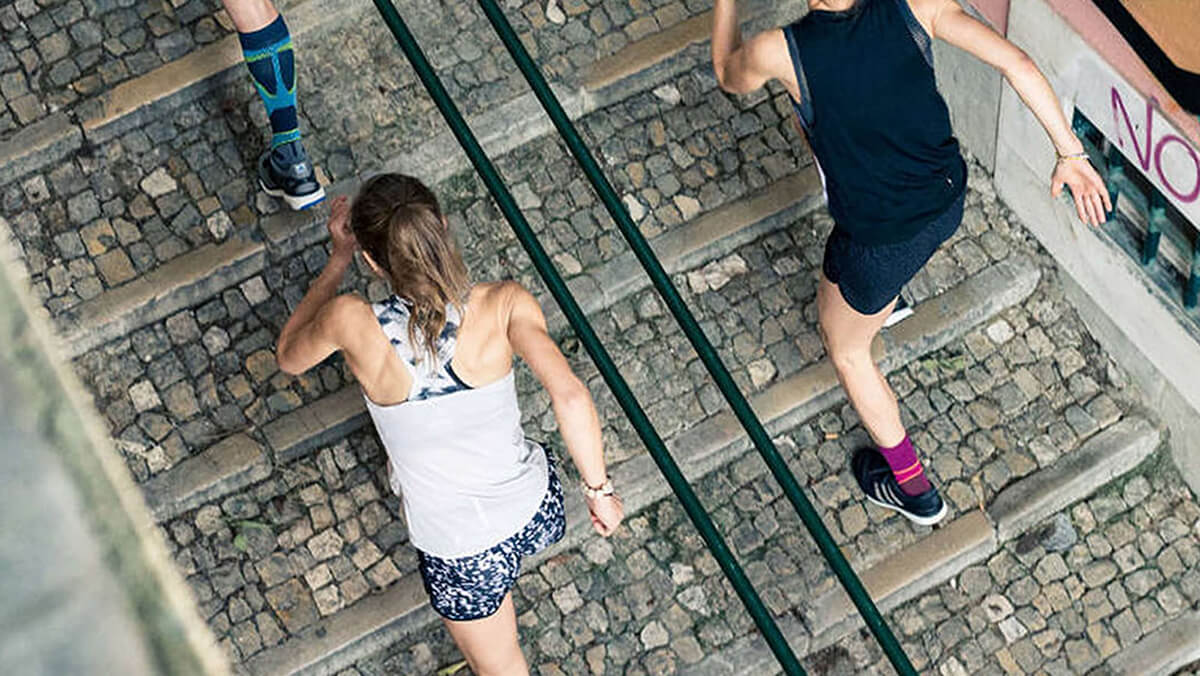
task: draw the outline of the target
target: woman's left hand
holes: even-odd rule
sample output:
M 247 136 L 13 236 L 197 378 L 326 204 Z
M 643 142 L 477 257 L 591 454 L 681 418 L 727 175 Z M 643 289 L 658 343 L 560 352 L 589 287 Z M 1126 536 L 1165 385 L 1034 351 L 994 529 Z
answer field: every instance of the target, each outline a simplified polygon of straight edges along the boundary
M 618 495 L 614 493 L 610 495 L 600 495 L 594 498 L 585 498 L 589 510 L 591 521 L 596 532 L 605 537 L 611 536 L 615 531 L 623 519 L 624 514 L 622 501 Z
M 1112 211 L 1112 206 L 1108 192 L 1103 180 L 1087 159 L 1060 158 L 1057 163 L 1051 181 L 1052 196 L 1056 198 L 1060 196 L 1064 185 L 1069 187 L 1080 219 L 1089 225 L 1098 226 L 1107 220 L 1106 214 Z
M 349 223 L 350 215 L 350 205 L 347 196 L 338 196 L 332 200 L 329 220 L 327 225 L 330 235 L 334 256 L 351 257 L 357 248 L 358 244 Z

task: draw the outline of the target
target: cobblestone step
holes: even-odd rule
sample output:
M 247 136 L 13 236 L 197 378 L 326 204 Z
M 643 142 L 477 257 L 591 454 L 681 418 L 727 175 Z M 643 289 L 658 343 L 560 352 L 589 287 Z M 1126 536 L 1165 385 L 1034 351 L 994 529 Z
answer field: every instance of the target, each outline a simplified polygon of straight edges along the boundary
M 889 554 L 884 560 L 860 572 L 860 578 L 881 612 L 885 613 L 957 577 L 967 568 L 988 560 L 1005 542 L 1026 532 L 1003 529 L 1000 524 L 1019 522 L 1033 527 L 1136 467 L 1161 446 L 1163 433 L 1142 417 L 1128 417 L 1088 440 L 1079 450 L 1005 488 L 985 511 L 974 510 L 934 529 L 931 533 Z M 812 612 L 804 618 L 806 627 L 793 623 L 786 635 L 795 650 L 812 654 L 839 642 L 865 627 L 852 602 L 840 586 L 815 599 Z M 1195 634 L 1182 634 L 1198 620 L 1186 615 L 1129 650 L 1124 665 L 1153 664 L 1145 659 L 1151 649 L 1163 655 L 1161 670 L 1119 670 L 1115 673 L 1169 673 L 1167 664 L 1175 668 L 1192 660 L 1200 646 Z M 713 654 L 680 674 L 751 674 L 776 673 L 778 666 L 767 647 L 756 637 L 730 645 L 729 654 Z M 1062 492 L 1064 500 L 1030 499 L 1031 494 L 1042 495 L 1052 487 Z M 1102 472 L 1079 471 L 1086 467 L 1112 467 Z
M 1193 610 L 1170 621 L 1136 643 L 1113 656 L 1101 673 L 1110 673 L 1116 676 L 1169 676 L 1173 674 L 1186 672 L 1183 667 L 1196 667 L 1196 662 L 1200 661 L 1200 610 Z
M 331 674 L 434 619 L 421 592 L 420 579 L 414 572 L 385 590 L 369 606 L 359 603 L 315 623 L 276 646 L 254 656 L 244 664 L 252 674 Z M 877 351 L 890 371 L 965 334 L 968 330 L 1028 296 L 1036 286 L 1040 271 L 1030 260 L 1017 256 L 987 268 L 946 293 L 919 305 L 916 314 L 878 344 Z M 821 361 L 751 397 L 752 405 L 770 430 L 777 431 L 809 417 L 841 398 L 836 377 L 827 361 Z M 742 454 L 746 446 L 742 431 L 730 414 L 722 413 L 710 417 L 668 441 L 669 446 L 688 479 L 695 481 Z M 612 477 L 620 485 L 628 513 L 633 514 L 668 495 L 669 489 L 659 477 L 652 459 L 643 452 L 611 468 Z M 580 544 L 588 535 L 584 527 L 569 528 L 566 540 L 538 557 L 539 562 Z M 568 522 L 575 524 L 586 523 L 586 509 L 580 497 L 568 491 Z
M 196 97 L 215 115 L 233 103 L 208 101 L 221 96 L 221 77 L 237 71 L 239 55 L 235 36 L 229 35 L 146 74 L 121 83 L 81 108 L 81 125 L 70 124 L 64 116 L 51 116 L 11 143 L 9 172 L 14 180 L 79 150 L 85 137 L 94 150 L 111 160 L 134 159 L 142 166 L 168 159 L 166 170 L 151 171 L 139 182 L 155 199 L 127 212 L 122 199 L 108 199 L 117 190 L 107 184 L 89 200 L 86 193 L 73 197 L 68 209 L 31 218 L 23 213 L 15 228 L 28 256 L 38 256 L 30 269 L 51 313 L 62 318 L 62 329 L 76 355 L 101 341 L 162 318 L 166 308 L 184 307 L 193 296 L 184 290 L 204 284 L 214 288 L 243 279 L 256 271 L 233 260 L 214 260 L 214 280 L 200 281 L 198 270 L 175 257 L 211 247 L 204 240 L 222 240 L 231 229 L 254 230 L 260 211 L 260 225 L 273 257 L 285 256 L 323 238 L 323 211 L 269 215 L 260 203 L 236 209 L 238 200 L 256 201 L 252 184 L 245 198 L 220 170 L 209 177 L 211 165 L 184 177 L 188 167 L 217 152 L 226 163 L 237 168 L 236 150 L 219 146 L 220 132 L 206 151 L 189 148 L 182 157 L 148 154 L 143 157 L 122 147 L 144 143 L 124 139 L 148 129 L 153 139 L 163 133 L 161 103 L 182 108 L 173 115 L 192 115 L 185 102 Z M 626 99 L 696 65 L 703 55 L 683 49 L 691 42 L 657 41 L 653 33 L 602 59 L 644 61 L 648 69 L 596 91 L 570 84 L 557 85 L 567 110 L 576 118 Z M 552 130 L 530 92 L 484 108 L 469 118 L 492 155 L 504 154 Z M 468 167 L 451 134 L 437 126 L 425 135 L 408 129 L 408 138 L 433 137 L 417 147 L 393 154 L 381 169 L 410 171 L 434 183 Z M 104 215 L 102 222 L 89 224 L 95 235 L 67 281 L 67 296 L 57 297 L 62 281 L 45 278 L 47 260 L 77 255 L 73 242 L 42 242 L 45 220 L 83 220 Z M 325 0 L 306 0 L 287 10 L 294 34 L 323 31 L 344 22 L 354 6 Z M 312 148 L 317 165 L 329 160 L 341 176 L 329 192 L 339 194 L 354 191 L 358 182 L 344 176 L 363 173 L 346 169 L 344 161 L 327 157 L 321 144 Z M 796 12 L 799 2 L 773 6 L 761 1 L 748 8 L 748 21 L 758 25 Z M 176 286 L 161 291 L 158 304 L 140 303 L 151 283 L 139 281 L 160 267 L 167 269 L 158 277 L 176 279 Z M 39 175 L 26 178 L 22 186 L 31 199 L 44 199 L 45 180 Z M 340 125 L 314 141 L 338 149 L 344 133 Z M 154 221 L 156 203 L 165 211 L 142 242 L 140 217 Z M 184 187 L 196 206 L 180 205 L 178 194 Z M 51 175 L 56 192 L 71 180 Z M 396 145 L 396 139 L 378 140 L 379 147 Z M 635 60 L 622 56 L 628 48 L 637 52 Z M 71 281 L 86 277 L 73 292 Z M 564 72 L 565 82 L 572 82 L 575 73 Z M 89 172 L 86 158 L 81 160 L 83 173 Z M 85 333 L 90 340 L 75 340 Z
M 240 432 L 149 480 L 143 485 L 153 513 L 160 523 L 257 482 L 270 473 L 270 457 L 281 466 L 340 439 L 367 423 L 360 390 L 353 384 L 263 426 L 265 449 Z M 776 183 L 768 189 L 703 216 L 687 228 L 665 234 L 653 242 L 669 272 L 690 268 L 785 225 L 816 206 L 820 196 L 819 179 L 812 168 Z M 622 255 L 575 284 L 580 304 L 589 315 L 644 288 L 649 284 L 630 254 Z M 549 313 L 552 331 L 565 329 L 565 321 L 557 311 Z
M 269 476 L 272 468 L 268 455 L 262 446 L 246 435 L 239 433 L 225 439 L 199 454 L 183 461 L 170 470 L 154 477 L 142 485 L 144 496 L 154 518 L 160 523 L 257 482 Z

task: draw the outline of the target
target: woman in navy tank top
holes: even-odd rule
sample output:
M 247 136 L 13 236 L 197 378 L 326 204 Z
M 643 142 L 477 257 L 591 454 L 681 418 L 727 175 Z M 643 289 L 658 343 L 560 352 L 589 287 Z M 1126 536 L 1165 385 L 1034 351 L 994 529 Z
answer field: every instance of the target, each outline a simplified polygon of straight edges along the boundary
M 848 396 L 878 448 L 860 450 L 852 460 L 853 473 L 869 500 L 927 526 L 943 519 L 948 509 L 927 477 L 901 421 L 897 399 L 870 354 L 871 342 L 895 310 L 901 289 L 960 226 L 965 195 L 966 168 L 950 125 L 948 109 L 935 85 L 931 40 L 938 39 L 965 50 L 999 70 L 1044 127 L 1059 156 L 1049 186 L 1055 198 L 1068 186 L 1080 220 L 1098 226 L 1111 209 L 1108 194 L 1069 125 L 1050 85 L 1028 55 L 962 9 L 957 0 L 809 0 L 809 14 L 789 26 L 760 33 L 743 42 L 738 27 L 735 0 L 715 0 L 712 46 L 713 69 L 722 88 L 733 93 L 750 93 L 774 79 L 785 85 L 821 172 L 835 227 L 826 244 L 818 293 L 819 326 L 828 352 Z

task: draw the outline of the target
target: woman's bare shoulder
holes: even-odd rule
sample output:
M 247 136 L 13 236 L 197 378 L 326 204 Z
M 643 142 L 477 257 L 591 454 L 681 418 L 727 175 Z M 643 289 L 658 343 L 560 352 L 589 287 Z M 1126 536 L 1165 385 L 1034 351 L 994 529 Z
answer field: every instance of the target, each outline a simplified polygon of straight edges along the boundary
M 331 298 L 320 310 L 319 318 L 324 328 L 338 334 L 339 342 L 345 342 L 345 338 L 358 335 L 364 325 L 376 322 L 376 316 L 373 307 L 367 300 L 355 293 L 346 293 Z

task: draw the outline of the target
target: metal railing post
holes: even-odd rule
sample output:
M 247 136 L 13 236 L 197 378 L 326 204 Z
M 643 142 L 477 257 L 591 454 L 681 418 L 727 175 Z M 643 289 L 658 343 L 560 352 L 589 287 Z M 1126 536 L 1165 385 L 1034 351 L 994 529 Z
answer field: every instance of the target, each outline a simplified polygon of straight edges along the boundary
M 760 630 L 786 673 L 804 675 L 802 667 L 765 606 L 709 517 L 648 418 L 621 375 L 519 209 L 514 199 L 446 91 L 397 11 L 391 0 L 374 0 L 376 6 L 411 64 L 530 257 L 533 263 L 579 338 L 595 362 L 604 379 L 707 545 Z
M 794 507 L 816 543 L 893 665 L 900 674 L 915 676 L 916 672 L 860 581 L 807 498 L 717 353 L 681 297 L 647 241 L 633 222 L 621 201 L 501 10 L 493 0 L 479 0 L 479 4 L 594 188 L 667 305 Z

